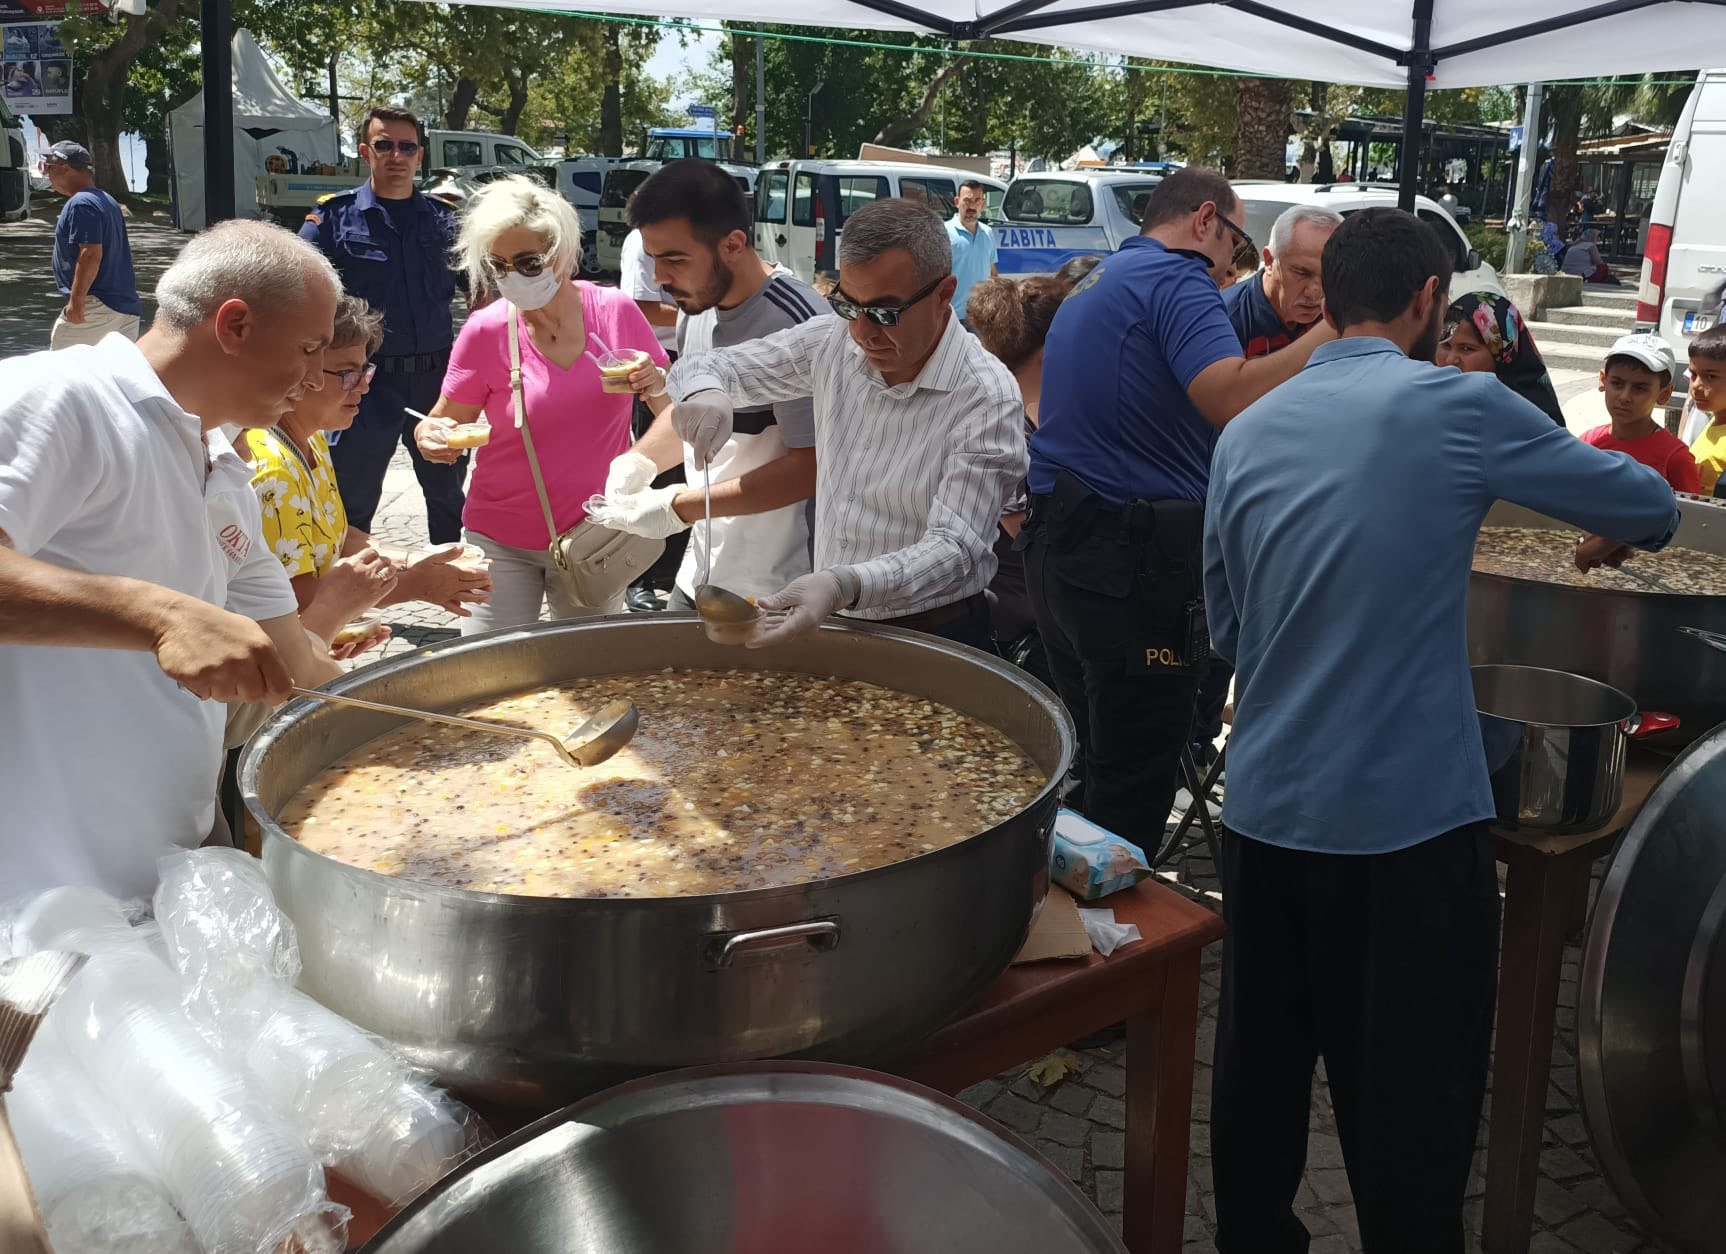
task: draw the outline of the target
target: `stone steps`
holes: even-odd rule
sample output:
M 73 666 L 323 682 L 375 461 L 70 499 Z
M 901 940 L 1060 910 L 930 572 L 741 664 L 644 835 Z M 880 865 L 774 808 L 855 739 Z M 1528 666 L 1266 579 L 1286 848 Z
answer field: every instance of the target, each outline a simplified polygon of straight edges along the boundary
M 1621 287 L 1612 287 L 1604 285 L 1585 285 L 1582 298 L 1583 307 L 1618 310 L 1623 309 L 1628 317 L 1632 317 L 1637 303 L 1637 288 L 1627 284 Z
M 1544 318 L 1546 322 L 1576 328 L 1608 328 L 1619 334 L 1624 333 L 1632 320 L 1622 308 L 1614 307 L 1582 305 L 1554 308 L 1545 311 Z
M 1535 321 L 1528 324 L 1542 350 L 1549 343 L 1564 343 L 1580 347 L 1593 347 L 1603 351 L 1629 330 L 1628 322 L 1621 321 L 1615 325 L 1578 325 L 1553 321 Z M 1548 318 L 1555 311 L 1548 310 Z

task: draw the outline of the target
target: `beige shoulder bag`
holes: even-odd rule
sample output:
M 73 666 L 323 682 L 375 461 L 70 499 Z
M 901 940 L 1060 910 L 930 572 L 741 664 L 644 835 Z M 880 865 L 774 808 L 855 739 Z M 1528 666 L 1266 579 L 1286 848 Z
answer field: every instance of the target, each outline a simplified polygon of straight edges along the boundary
M 549 552 L 567 581 L 574 601 L 585 607 L 599 609 L 607 607 L 662 554 L 666 546 L 663 539 L 649 539 L 602 526 L 587 519 L 559 534 L 525 412 L 517 309 L 511 306 L 508 312 L 508 338 L 510 357 L 510 375 L 515 411 L 515 425 L 519 429 L 550 539 Z

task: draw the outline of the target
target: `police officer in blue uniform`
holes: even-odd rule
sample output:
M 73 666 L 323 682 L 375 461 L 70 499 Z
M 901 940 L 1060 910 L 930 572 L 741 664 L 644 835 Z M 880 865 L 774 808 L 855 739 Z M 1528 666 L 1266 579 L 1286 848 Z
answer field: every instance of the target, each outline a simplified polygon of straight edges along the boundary
M 449 262 L 458 226 L 450 207 L 417 191 L 413 179 L 425 155 L 417 118 L 406 109 L 371 107 L 360 125 L 360 152 L 371 168 L 370 180 L 357 188 L 331 198 L 309 213 L 299 233 L 330 258 L 348 291 L 384 312 L 385 338 L 374 363 L 377 370 L 352 426 L 331 442 L 340 493 L 351 525 L 369 532 L 388 465 L 398 443 L 407 448 L 426 501 L 429 537 L 435 545 L 460 540 L 467 456 L 447 466 L 423 459 L 411 435 L 417 420 L 406 415 L 405 408 L 428 411 L 438 398 L 454 336 L 450 304 L 459 281 Z
M 1151 851 L 1160 843 L 1176 789 L 1180 749 L 1191 733 L 1196 695 L 1209 655 L 1203 608 L 1202 530 L 1211 452 L 1219 429 L 1249 404 L 1298 371 L 1324 333 L 1258 361 L 1246 361 L 1217 286 L 1245 237 L 1239 200 L 1221 174 L 1190 166 L 1161 181 L 1147 203 L 1141 233 L 1090 271 L 1061 306 L 1046 340 L 1039 430 L 1030 443 L 1031 514 L 1018 542 L 1025 553 L 1028 590 L 1051 673 L 1080 733 L 1082 789 L 1075 802 L 1088 818 Z

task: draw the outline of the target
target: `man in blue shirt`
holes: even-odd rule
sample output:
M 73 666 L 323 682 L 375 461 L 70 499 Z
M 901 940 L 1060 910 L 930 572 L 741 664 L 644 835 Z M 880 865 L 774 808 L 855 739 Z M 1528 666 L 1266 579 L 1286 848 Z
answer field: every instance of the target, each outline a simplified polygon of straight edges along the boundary
M 1204 543 L 1212 645 L 1238 668 L 1222 858 L 1227 925 L 1213 1099 L 1212 1145 L 1220 1254 L 1298 1254 L 1309 1238 L 1291 1207 L 1304 1167 L 1314 1063 L 1323 1056 L 1365 1250 L 1402 1254 L 1462 1254 L 1462 1205 L 1484 1094 L 1491 1034 L 1500 905 L 1489 823 L 1494 814 L 1467 659 L 1465 606 L 1476 534 L 1494 499 L 1508 499 L 1599 533 L 1577 547 L 1578 567 L 1623 559 L 1623 540 L 1651 549 L 1668 541 L 1679 519 L 1671 491 L 1656 471 L 1583 444 L 1490 375 L 1433 368 L 1454 260 L 1432 228 L 1396 209 L 1357 212 L 1335 231 L 1322 256 L 1326 319 L 1343 337 L 1319 348 L 1300 375 L 1242 413 L 1217 441 Z
M 977 283 L 995 276 L 998 253 L 997 239 L 993 228 L 979 220 L 986 204 L 986 190 L 978 180 L 968 180 L 961 185 L 957 195 L 955 216 L 946 223 L 952 254 L 952 271 L 959 282 L 952 303 L 953 311 L 968 328 L 966 318 L 969 291 Z
M 1087 817 L 1151 851 L 1160 843 L 1175 791 L 1180 751 L 1191 733 L 1195 692 L 1207 658 L 1202 603 L 1202 516 L 1216 431 L 1254 400 L 1297 371 L 1327 332 L 1319 331 L 1279 354 L 1249 363 L 1225 314 L 1216 276 L 1226 274 L 1244 231 L 1237 225 L 1240 203 L 1221 174 L 1190 166 L 1162 180 L 1147 202 L 1142 233 L 1091 270 L 1059 308 L 1046 343 L 1038 430 L 1030 445 L 1031 514 L 1021 535 L 1031 602 L 1055 684 L 1078 725 L 1083 786 L 1075 801 Z
M 90 153 L 81 145 L 69 140 L 56 143 L 43 152 L 44 170 L 53 189 L 68 198 L 56 223 L 52 263 L 57 289 L 67 300 L 51 331 L 50 348 L 57 349 L 76 344 L 95 344 L 111 332 L 135 341 L 139 336 L 141 307 L 123 212 L 113 197 L 95 186 Z
M 456 236 L 456 217 L 447 205 L 416 190 L 414 179 L 424 157 L 417 118 L 404 108 L 372 107 L 360 124 L 360 155 L 370 164 L 370 179 L 356 189 L 331 197 L 309 213 L 299 233 L 328 256 L 342 277 L 344 289 L 384 313 L 386 335 L 375 362 L 377 371 L 352 426 L 332 442 L 332 458 L 349 523 L 361 530 L 370 529 L 390 459 L 399 443 L 408 450 L 426 502 L 430 542 L 437 544 L 459 541 L 468 455 L 448 465 L 425 461 L 411 435 L 418 419 L 406 415 L 407 408 L 428 411 L 437 401 L 454 336 L 450 306 L 458 282 L 449 260 Z

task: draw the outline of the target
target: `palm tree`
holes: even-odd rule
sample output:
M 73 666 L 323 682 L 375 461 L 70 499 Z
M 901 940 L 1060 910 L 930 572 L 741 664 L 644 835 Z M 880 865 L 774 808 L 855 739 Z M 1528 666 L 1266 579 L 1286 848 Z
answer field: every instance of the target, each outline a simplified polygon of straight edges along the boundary
M 1234 178 L 1284 180 L 1287 170 L 1286 150 L 1293 118 L 1293 84 L 1286 80 L 1243 77 L 1236 83 L 1235 167 L 1231 173 Z

